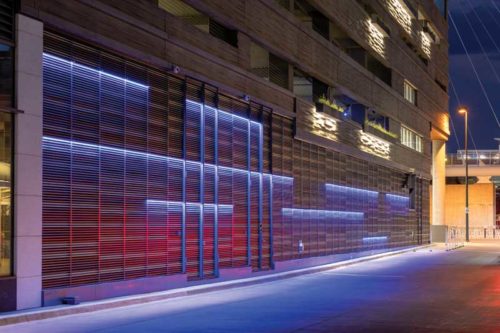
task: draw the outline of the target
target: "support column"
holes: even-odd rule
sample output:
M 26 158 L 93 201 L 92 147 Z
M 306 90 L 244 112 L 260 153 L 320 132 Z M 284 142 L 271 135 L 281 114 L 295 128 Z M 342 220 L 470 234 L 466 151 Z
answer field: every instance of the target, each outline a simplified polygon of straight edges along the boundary
M 446 142 L 441 140 L 432 140 L 432 202 L 431 213 L 432 211 L 431 220 L 431 242 L 444 242 L 446 239 L 445 210 L 446 172 L 445 164 L 446 154 Z
M 15 246 L 14 265 L 14 270 L 17 281 L 17 309 L 25 309 L 41 306 L 42 277 L 41 275 L 42 247 L 42 109 L 43 105 L 42 88 L 43 23 L 25 16 L 17 14 L 16 19 L 16 94 L 17 108 L 24 111 L 15 117 L 14 162 L 15 169 L 14 208 L 14 242 Z

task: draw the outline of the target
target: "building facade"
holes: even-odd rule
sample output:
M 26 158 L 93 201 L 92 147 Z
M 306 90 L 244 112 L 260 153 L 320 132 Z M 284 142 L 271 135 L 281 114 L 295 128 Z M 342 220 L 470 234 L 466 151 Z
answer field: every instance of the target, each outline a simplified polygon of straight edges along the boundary
M 15 76 L 15 83 L 5 81 L 5 116 L 2 163 L 2 244 L 1 311 L 59 304 L 63 297 L 77 297 L 84 301 L 265 274 L 430 242 L 430 182 L 434 199 L 444 185 L 444 144 L 448 136 L 448 79 L 446 1 L 421 0 L 255 0 L 167 0 L 102 1 L 74 0 L 22 0 L 10 3 L 12 36 L 5 39 L 5 65 Z M 433 224 L 440 225 L 440 208 L 433 206 Z

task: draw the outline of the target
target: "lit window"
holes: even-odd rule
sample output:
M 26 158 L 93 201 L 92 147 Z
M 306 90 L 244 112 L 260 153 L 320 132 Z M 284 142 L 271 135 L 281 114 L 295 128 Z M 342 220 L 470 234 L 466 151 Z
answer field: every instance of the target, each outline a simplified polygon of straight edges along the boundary
M 404 98 L 412 104 L 415 105 L 417 105 L 417 89 L 412 84 L 407 81 L 405 81 L 404 84 Z
M 415 132 L 407 128 L 408 127 L 401 126 L 401 133 L 400 137 L 401 139 L 401 143 L 406 146 L 419 152 L 423 152 L 423 138 Z

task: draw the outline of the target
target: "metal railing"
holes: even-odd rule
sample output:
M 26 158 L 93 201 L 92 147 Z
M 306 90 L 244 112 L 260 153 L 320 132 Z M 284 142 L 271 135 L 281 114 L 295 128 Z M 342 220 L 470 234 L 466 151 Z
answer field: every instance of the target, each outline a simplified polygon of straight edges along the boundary
M 446 250 L 448 251 L 459 248 L 464 246 L 465 240 L 465 228 L 461 227 L 448 226 L 446 234 L 446 242 L 445 240 Z
M 470 151 L 467 155 L 468 165 L 500 165 L 500 151 L 496 151 L 480 152 Z M 447 154 L 446 159 L 446 165 L 465 165 L 465 154 L 460 152 L 453 154 Z
M 470 240 L 483 240 L 481 239 L 490 240 L 500 240 L 500 228 L 498 227 L 475 227 L 469 229 L 469 236 Z

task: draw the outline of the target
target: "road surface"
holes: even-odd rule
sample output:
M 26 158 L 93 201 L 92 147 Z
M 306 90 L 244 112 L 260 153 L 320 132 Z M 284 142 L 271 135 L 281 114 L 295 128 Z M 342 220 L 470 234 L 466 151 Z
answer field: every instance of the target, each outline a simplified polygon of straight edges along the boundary
M 463 249 L 446 252 L 443 248 L 425 249 L 354 265 L 329 271 L 239 288 L 156 302 L 1 327 L 0 332 L 22 333 L 27 332 L 88 332 L 111 333 L 148 332 L 212 332 L 216 333 L 235 332 L 309 332 L 313 333 L 362 332 L 500 332 L 500 242 L 472 243 Z

